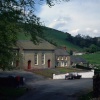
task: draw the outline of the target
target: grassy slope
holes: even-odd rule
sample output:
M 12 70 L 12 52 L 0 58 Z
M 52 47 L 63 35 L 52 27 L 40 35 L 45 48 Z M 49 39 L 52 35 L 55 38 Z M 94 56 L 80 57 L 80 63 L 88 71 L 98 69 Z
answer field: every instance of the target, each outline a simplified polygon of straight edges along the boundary
M 100 64 L 100 52 L 99 52 L 92 54 L 86 54 L 81 56 L 86 59 L 88 61 L 90 62 L 88 63 L 95 64 Z
M 65 33 L 54 29 L 46 28 L 44 29 L 45 37 L 48 41 L 52 41 L 58 45 L 56 46 L 66 46 L 68 51 L 69 50 L 71 49 L 74 50 L 81 50 L 81 48 L 77 47 L 79 46 L 74 45 L 71 43 L 67 41 L 66 40 L 67 34 L 65 34 Z
M 66 34 L 63 32 L 59 31 L 49 28 L 44 28 L 44 35 L 45 37 L 43 38 L 50 42 L 51 41 L 57 44 L 57 46 L 66 46 L 68 51 L 71 49 L 74 50 L 81 50 L 81 48 L 77 47 L 79 46 L 74 45 L 71 43 L 67 41 L 66 40 L 67 34 Z M 32 37 L 28 34 L 26 35 L 23 33 L 19 33 L 18 35 L 18 39 L 21 40 L 30 40 L 31 38 Z
M 31 38 L 32 37 L 28 34 L 20 33 L 18 35 L 18 40 L 30 40 Z

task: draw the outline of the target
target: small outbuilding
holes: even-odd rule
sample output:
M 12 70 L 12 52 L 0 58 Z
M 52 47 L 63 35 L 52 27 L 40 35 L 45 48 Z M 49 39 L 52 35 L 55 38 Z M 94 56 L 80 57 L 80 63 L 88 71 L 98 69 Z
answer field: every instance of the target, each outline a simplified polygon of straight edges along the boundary
M 79 65 L 86 66 L 86 68 L 88 63 L 84 58 L 75 56 L 70 56 L 70 62 L 71 66 L 76 66 L 78 64 Z

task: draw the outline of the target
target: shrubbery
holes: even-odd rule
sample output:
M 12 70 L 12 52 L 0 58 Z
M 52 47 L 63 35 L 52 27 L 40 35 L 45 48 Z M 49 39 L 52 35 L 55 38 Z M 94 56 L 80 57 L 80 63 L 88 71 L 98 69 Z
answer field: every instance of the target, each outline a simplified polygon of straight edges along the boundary
M 80 65 L 76 65 L 76 68 L 88 70 L 89 70 L 93 69 L 91 68 Z

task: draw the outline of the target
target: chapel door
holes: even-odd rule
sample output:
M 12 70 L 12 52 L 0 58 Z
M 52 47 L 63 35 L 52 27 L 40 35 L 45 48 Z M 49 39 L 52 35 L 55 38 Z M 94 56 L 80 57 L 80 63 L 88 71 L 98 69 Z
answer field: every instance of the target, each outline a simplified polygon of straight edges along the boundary
M 29 59 L 28 64 L 28 69 L 31 69 L 31 61 Z
M 50 68 L 50 60 L 48 60 L 48 68 Z
M 20 66 L 19 65 L 19 61 L 17 59 L 16 61 L 16 67 Z

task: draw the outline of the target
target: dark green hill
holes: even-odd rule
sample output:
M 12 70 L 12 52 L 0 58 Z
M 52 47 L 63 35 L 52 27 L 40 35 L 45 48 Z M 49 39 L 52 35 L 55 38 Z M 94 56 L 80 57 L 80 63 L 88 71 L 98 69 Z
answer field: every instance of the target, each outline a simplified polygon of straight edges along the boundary
M 65 33 L 51 28 L 43 27 L 44 38 L 43 36 L 43 38 L 53 44 L 59 47 L 66 47 L 68 51 L 71 50 L 78 50 L 78 51 L 82 49 L 76 45 L 73 44 L 66 40 L 67 34 Z M 28 34 L 25 35 L 24 32 L 23 33 L 19 33 L 18 35 L 18 39 L 21 40 L 27 40 L 31 39 L 31 36 Z
M 79 50 L 77 51 L 83 50 L 81 48 L 76 45 L 73 44 L 66 40 L 67 34 L 63 32 L 53 29 L 45 27 L 44 30 L 44 35 L 45 35 L 44 39 L 50 42 L 51 43 L 52 43 L 58 46 L 65 46 L 69 52 L 70 49 L 71 50 Z

